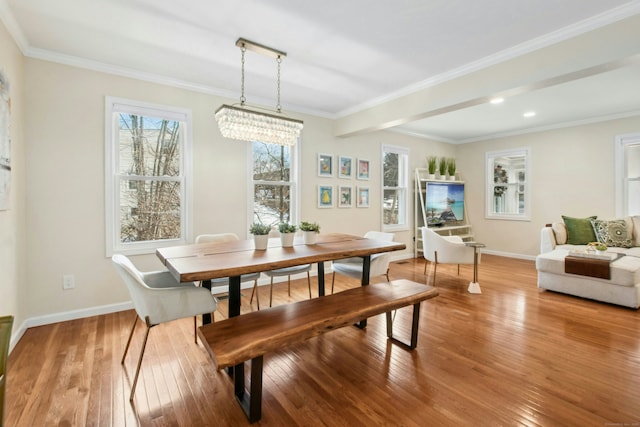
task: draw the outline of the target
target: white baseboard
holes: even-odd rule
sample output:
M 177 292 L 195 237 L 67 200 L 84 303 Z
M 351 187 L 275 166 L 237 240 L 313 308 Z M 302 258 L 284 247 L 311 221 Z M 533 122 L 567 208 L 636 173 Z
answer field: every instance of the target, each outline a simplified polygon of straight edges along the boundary
M 131 301 L 125 302 L 69 311 L 34 317 L 26 319 L 15 331 L 12 335 L 9 351 L 9 353 L 22 337 L 28 328 L 46 325 L 65 321 L 72 320 L 116 312 L 132 309 L 133 305 Z

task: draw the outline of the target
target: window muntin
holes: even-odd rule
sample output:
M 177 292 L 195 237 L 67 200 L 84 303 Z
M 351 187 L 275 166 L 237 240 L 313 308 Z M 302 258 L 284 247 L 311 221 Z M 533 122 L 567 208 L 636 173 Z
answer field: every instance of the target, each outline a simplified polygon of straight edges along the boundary
M 154 106 L 139 102 L 108 97 L 106 101 L 106 140 L 107 154 L 106 158 L 107 234 L 107 255 L 117 252 L 130 254 L 151 253 L 158 247 L 186 243 L 189 235 L 189 223 L 187 219 L 190 204 L 187 198 L 190 170 L 188 166 L 190 111 Z
M 400 230 L 407 229 L 407 215 L 408 209 L 407 205 L 408 185 L 408 149 L 400 147 L 384 145 L 382 149 L 382 207 L 383 229 L 388 230 Z
M 494 219 L 525 220 L 530 220 L 530 183 L 529 148 L 510 150 L 486 152 L 486 217 Z
M 251 217 L 249 222 L 257 222 L 269 225 L 276 225 L 282 222 L 296 223 L 297 219 L 296 190 L 297 169 L 295 167 L 295 147 L 259 142 L 252 142 L 251 165 L 252 185 L 250 195 Z

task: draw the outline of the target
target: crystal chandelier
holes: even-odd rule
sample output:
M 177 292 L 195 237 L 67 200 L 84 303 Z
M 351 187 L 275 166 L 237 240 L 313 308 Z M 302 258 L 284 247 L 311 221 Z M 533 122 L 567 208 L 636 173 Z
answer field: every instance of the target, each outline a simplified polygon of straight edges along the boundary
M 236 46 L 240 47 L 242 54 L 241 95 L 240 104 L 231 105 L 223 104 L 214 114 L 223 137 L 228 138 L 247 141 L 257 141 L 285 145 L 295 145 L 303 127 L 303 121 L 289 118 L 282 114 L 280 103 L 280 65 L 286 53 L 240 38 L 236 42 Z M 277 62 L 277 103 L 275 111 L 268 113 L 256 111 L 245 107 L 244 84 L 244 76 L 245 53 L 247 49 L 260 53 L 275 57 Z

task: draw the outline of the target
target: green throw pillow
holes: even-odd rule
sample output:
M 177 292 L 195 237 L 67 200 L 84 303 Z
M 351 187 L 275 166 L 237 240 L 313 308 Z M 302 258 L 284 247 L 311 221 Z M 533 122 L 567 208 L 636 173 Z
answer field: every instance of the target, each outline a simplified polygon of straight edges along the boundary
M 564 222 L 567 230 L 567 244 L 580 245 L 584 245 L 596 241 L 596 236 L 591 221 L 597 219 L 597 216 L 592 216 L 585 218 L 575 218 L 564 216 L 562 216 Z
M 607 221 L 594 219 L 591 222 L 597 238 L 599 242 L 603 243 L 610 247 L 618 247 L 629 248 L 633 246 L 633 243 L 627 229 L 627 225 L 625 219 Z

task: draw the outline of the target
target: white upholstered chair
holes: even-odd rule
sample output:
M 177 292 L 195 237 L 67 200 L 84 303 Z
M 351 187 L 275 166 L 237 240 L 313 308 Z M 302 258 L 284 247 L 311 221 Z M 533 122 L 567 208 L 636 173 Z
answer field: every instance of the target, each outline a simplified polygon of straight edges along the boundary
M 335 274 L 338 273 L 357 279 L 361 279 L 364 259 L 360 257 L 353 257 L 344 259 L 336 260 L 332 262 L 332 280 L 331 293 L 333 294 L 334 290 Z M 370 266 L 370 277 L 384 275 L 389 282 L 389 277 L 388 273 L 391 254 L 387 252 L 372 255 Z M 394 238 L 394 234 L 390 233 L 375 231 L 369 231 L 363 236 L 369 239 L 392 242 Z
M 306 265 L 295 266 L 279 269 L 267 271 L 263 273 L 271 278 L 270 287 L 270 303 L 269 307 L 273 306 L 272 305 L 273 283 L 274 277 L 280 277 L 287 276 L 288 280 L 288 295 L 290 296 L 291 275 L 302 273 L 306 271 L 307 277 L 309 294 L 309 298 L 312 299 L 310 276 L 311 264 L 304 264 Z M 259 308 L 259 302 L 258 304 L 258 310 Z M 253 292 L 252 297 L 253 299 Z
M 234 233 L 222 233 L 218 234 L 206 234 L 198 235 L 195 240 L 195 243 L 206 243 L 208 242 L 221 243 L 233 241 L 238 241 L 239 237 Z M 260 308 L 259 303 L 259 299 L 257 295 L 257 290 L 258 280 L 260 276 L 260 273 L 249 273 L 241 276 L 241 282 L 248 282 L 253 281 L 254 283 L 251 299 L 252 303 L 254 293 L 256 293 L 257 305 L 258 309 Z M 219 286 L 229 286 L 229 278 L 219 278 L 217 279 L 213 279 L 211 284 L 212 288 Z
M 427 264 L 431 261 L 434 265 L 434 278 L 433 282 L 435 286 L 437 267 L 438 264 L 458 264 L 458 276 L 460 272 L 460 264 L 474 264 L 474 248 L 466 246 L 460 236 L 442 236 L 427 227 L 422 227 L 422 233 L 423 255 L 426 261 L 425 262 L 424 274 L 426 275 Z M 478 264 L 480 261 L 480 255 L 479 253 Z
M 133 400 L 136 386 L 150 329 L 158 324 L 182 318 L 214 312 L 217 308 L 217 301 L 206 288 L 197 287 L 194 282 L 182 283 L 177 282 L 168 271 L 140 272 L 126 256 L 117 254 L 111 258 L 118 273 L 128 288 L 136 314 L 121 362 L 123 365 L 139 317 L 147 326 L 131 389 L 130 400 Z

